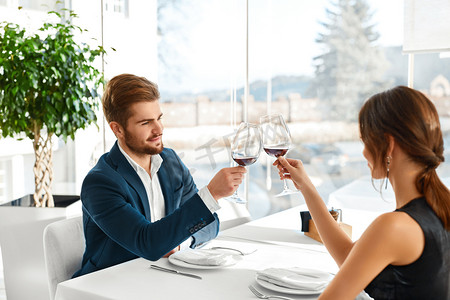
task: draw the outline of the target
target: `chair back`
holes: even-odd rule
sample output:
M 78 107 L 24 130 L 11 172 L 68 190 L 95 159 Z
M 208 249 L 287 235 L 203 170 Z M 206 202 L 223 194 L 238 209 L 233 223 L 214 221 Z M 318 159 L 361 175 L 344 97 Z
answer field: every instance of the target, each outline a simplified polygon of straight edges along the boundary
M 50 300 L 54 299 L 58 283 L 70 279 L 75 272 L 81 268 L 82 259 L 85 248 L 85 244 L 82 220 L 82 216 L 78 217 L 57 221 L 46 226 L 43 237 L 45 263 L 48 277 L 48 283 L 50 295 Z

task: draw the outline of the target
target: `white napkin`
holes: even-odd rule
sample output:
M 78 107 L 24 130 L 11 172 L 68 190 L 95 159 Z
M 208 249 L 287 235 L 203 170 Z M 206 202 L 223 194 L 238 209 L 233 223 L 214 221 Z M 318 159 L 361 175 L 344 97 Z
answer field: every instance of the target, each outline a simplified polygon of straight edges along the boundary
M 187 249 L 175 253 L 171 255 L 171 258 L 175 259 L 191 264 L 207 266 L 217 266 L 226 265 L 230 263 L 234 262 L 234 258 L 233 254 L 225 253 L 220 251 L 209 249 L 196 249 L 198 250 L 191 249 Z
M 292 289 L 296 289 L 314 291 L 319 291 L 325 288 L 331 279 L 330 274 L 322 271 L 302 268 L 295 267 L 286 269 L 280 268 L 272 268 L 266 269 L 262 271 L 257 272 L 257 279 L 265 281 L 279 286 L 288 288 Z

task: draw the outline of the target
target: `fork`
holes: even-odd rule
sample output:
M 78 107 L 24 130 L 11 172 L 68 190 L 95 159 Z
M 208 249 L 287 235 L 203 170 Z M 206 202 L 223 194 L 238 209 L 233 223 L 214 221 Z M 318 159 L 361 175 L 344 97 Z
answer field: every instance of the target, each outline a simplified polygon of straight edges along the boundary
M 252 291 L 254 295 L 261 299 L 279 299 L 290 300 L 294 300 L 294 299 L 287 297 L 275 295 L 267 295 L 263 294 L 257 290 L 254 286 L 250 285 L 247 287 Z

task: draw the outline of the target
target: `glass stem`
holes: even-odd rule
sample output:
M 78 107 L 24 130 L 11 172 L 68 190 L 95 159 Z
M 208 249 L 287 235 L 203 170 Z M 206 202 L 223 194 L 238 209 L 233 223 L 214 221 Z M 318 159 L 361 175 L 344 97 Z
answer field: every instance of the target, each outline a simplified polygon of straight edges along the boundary
M 284 190 L 288 190 L 287 181 L 288 180 L 284 179 L 283 178 Z

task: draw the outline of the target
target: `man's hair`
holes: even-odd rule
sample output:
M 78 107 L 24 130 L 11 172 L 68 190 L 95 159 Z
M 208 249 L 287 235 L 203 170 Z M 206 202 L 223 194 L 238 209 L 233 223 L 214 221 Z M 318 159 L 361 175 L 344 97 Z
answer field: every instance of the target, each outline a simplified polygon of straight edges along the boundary
M 131 74 L 121 74 L 111 79 L 107 84 L 102 99 L 102 103 L 104 115 L 108 123 L 115 121 L 125 128 L 126 128 L 128 119 L 130 118 L 130 108 L 132 104 L 140 102 L 149 102 L 158 100 L 160 96 L 157 85 L 143 77 L 139 77 Z

